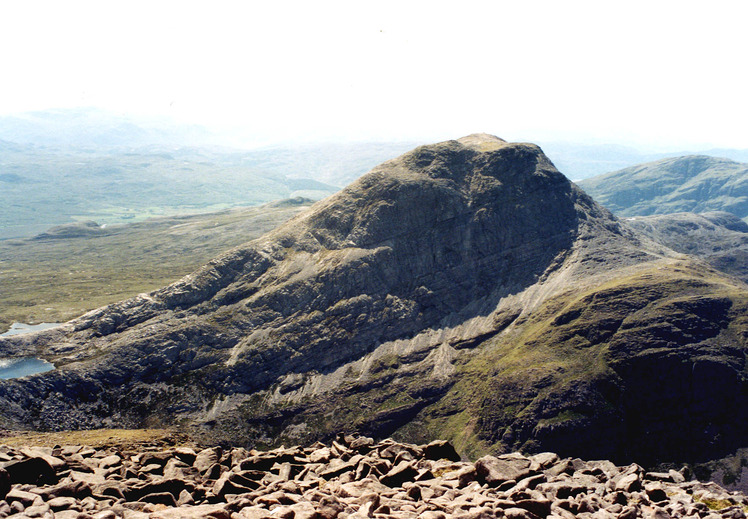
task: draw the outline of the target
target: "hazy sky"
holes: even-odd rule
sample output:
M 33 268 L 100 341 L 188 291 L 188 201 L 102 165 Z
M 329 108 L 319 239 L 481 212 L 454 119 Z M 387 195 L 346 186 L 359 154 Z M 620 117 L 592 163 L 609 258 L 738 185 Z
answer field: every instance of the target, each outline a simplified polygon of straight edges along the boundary
M 748 148 L 748 30 L 748 1 L 714 1 L 458 1 L 233 1 L 23 1 L 3 2 L 0 8 L 0 114 L 61 107 L 94 106 L 129 115 L 156 115 L 231 131 L 248 143 L 290 139 L 442 139 L 484 130 L 510 139 L 541 140 L 558 139 L 662 145 L 667 147 L 714 146 Z

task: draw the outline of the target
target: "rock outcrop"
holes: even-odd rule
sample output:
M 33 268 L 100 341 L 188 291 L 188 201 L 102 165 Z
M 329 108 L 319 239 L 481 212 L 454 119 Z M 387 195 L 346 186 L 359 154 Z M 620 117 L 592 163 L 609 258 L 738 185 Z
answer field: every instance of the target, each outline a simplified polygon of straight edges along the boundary
M 419 442 L 446 436 L 464 453 L 555 450 L 561 454 L 650 462 L 708 456 L 741 446 L 748 431 L 748 383 L 745 376 L 748 298 L 745 285 L 656 243 L 627 227 L 566 179 L 534 144 L 510 144 L 491 136 L 477 135 L 420 148 L 379 166 L 353 184 L 261 238 L 224 254 L 172 286 L 91 312 L 53 331 L 0 340 L 1 354 L 39 356 L 56 362 L 57 371 L 0 384 L 1 419 L 9 427 L 64 428 L 181 423 L 206 441 L 257 446 L 330 440 L 339 430 Z
M 503 517 L 510 519 L 572 519 L 580 516 L 619 519 L 649 518 L 746 519 L 748 498 L 740 493 L 727 491 L 715 484 L 687 480 L 683 471 L 648 472 L 638 465 L 618 466 L 609 461 L 586 461 L 545 452 L 528 457 L 518 453 L 482 457 L 474 463 L 461 461 L 451 444 L 438 440 L 424 445 L 406 444 L 387 439 L 378 442 L 366 437 L 341 435 L 329 444 L 317 443 L 308 447 L 284 447 L 266 452 L 242 449 L 173 447 L 169 449 L 133 452 L 95 450 L 81 445 L 50 448 L 0 448 L 4 468 L 0 468 L 0 517 L 39 517 L 53 519 L 182 519 L 189 518 L 244 519 L 298 518 L 321 519 L 369 518 L 472 519 Z
M 703 259 L 713 267 L 748 282 L 748 225 L 732 213 L 720 212 L 711 212 L 702 214 L 680 213 L 627 218 L 626 223 L 654 240 L 676 251 Z

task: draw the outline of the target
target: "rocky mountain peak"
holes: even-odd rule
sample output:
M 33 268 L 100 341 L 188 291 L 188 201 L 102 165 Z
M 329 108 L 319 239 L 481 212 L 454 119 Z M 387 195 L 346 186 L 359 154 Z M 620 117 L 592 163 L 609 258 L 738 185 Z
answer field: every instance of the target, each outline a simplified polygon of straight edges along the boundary
M 485 133 L 476 133 L 457 139 L 458 142 L 477 151 L 488 151 L 497 149 L 508 143 L 505 140 L 493 135 Z
M 512 246 L 515 240 L 522 240 L 527 236 L 552 235 L 561 232 L 573 232 L 577 219 L 575 203 L 584 196 L 558 171 L 536 145 L 508 143 L 496 137 L 484 134 L 475 134 L 459 139 L 421 147 L 379 166 L 344 190 L 316 206 L 305 219 L 289 223 L 282 231 L 293 234 L 305 233 L 307 224 L 322 248 L 337 249 L 352 246 L 368 247 L 391 238 L 422 234 L 425 227 L 435 230 L 449 221 L 469 226 L 496 227 L 495 231 L 512 234 L 502 240 L 504 246 Z M 585 202 L 585 211 L 593 210 L 591 203 Z M 315 248 L 307 239 L 304 246 Z
M 110 373 L 113 365 L 102 352 L 118 357 L 126 350 L 141 350 L 133 356 L 153 360 L 148 352 L 168 349 L 179 353 L 155 371 L 144 362 L 143 368 L 155 380 L 165 381 L 210 366 L 212 375 L 204 381 L 215 392 L 214 382 L 234 393 L 265 389 L 287 373 L 330 370 L 369 353 L 381 343 L 411 337 L 425 329 L 437 329 L 480 315 L 490 315 L 502 297 L 522 292 L 559 263 L 581 233 L 621 237 L 618 224 L 555 169 L 537 145 L 507 143 L 495 137 L 481 134 L 421 147 L 377 167 L 356 182 L 258 240 L 223 255 L 169 287 L 89 313 L 52 334 L 35 338 L 34 347 L 58 356 L 58 363 L 89 369 L 89 362 Z M 203 360 L 181 361 L 188 350 Z M 270 367 L 264 364 L 269 351 L 274 361 Z M 0 341 L 6 352 L 15 346 Z
M 0 382 L 0 400 L 7 424 L 66 428 L 182 421 L 214 440 L 252 445 L 320 439 L 344 428 L 382 437 L 394 433 L 418 439 L 447 435 L 471 451 L 553 448 L 570 452 L 585 446 L 598 455 L 628 455 L 627 445 L 647 445 L 649 417 L 661 407 L 645 398 L 661 398 L 667 410 L 678 395 L 655 386 L 663 379 L 643 380 L 672 348 L 670 371 L 679 381 L 673 388 L 710 388 L 712 374 L 728 381 L 717 392 L 746 395 L 743 381 L 728 362 L 744 363 L 741 325 L 730 325 L 745 306 L 742 289 L 628 229 L 561 174 L 538 147 L 479 134 L 414 149 L 373 169 L 367 175 L 261 238 L 228 252 L 172 285 L 90 313 L 50 332 L 24 338 L 0 339 L 0 352 L 16 355 L 32 353 L 57 362 L 58 370 L 21 380 Z M 727 362 L 691 369 L 691 356 L 722 348 Z M 685 412 L 677 430 L 706 430 Z M 739 437 L 743 429 L 724 429 L 730 438 Z

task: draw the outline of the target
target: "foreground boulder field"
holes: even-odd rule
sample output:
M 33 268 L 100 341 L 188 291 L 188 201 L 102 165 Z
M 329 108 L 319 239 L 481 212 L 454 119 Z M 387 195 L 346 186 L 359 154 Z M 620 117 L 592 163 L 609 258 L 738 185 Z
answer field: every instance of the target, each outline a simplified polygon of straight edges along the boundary
M 0 356 L 35 356 L 55 363 L 55 371 L 0 383 L 0 427 L 19 430 L 70 430 L 114 427 L 181 426 L 202 443 L 270 447 L 328 441 L 340 431 L 422 444 L 439 437 L 451 441 L 459 453 L 475 459 L 488 452 L 544 452 L 652 466 L 658 462 L 691 462 L 720 458 L 748 444 L 748 286 L 692 257 L 680 254 L 626 225 L 569 181 L 534 144 L 506 142 L 490 135 L 475 135 L 417 148 L 379 166 L 343 190 L 259 238 L 227 252 L 170 286 L 92 311 L 51 331 L 0 339 Z
M 132 452 L 74 446 L 47 448 L 12 448 L 0 445 L 0 499 L 0 517 L 35 517 L 63 519 L 151 519 L 208 518 L 218 519 L 449 518 L 565 519 L 582 518 L 609 519 L 672 519 L 686 517 L 697 519 L 745 519 L 748 508 L 748 497 L 735 492 L 731 493 L 713 483 L 687 481 L 684 471 L 646 472 L 639 465 L 617 466 L 610 462 L 563 458 L 549 452 L 528 456 L 517 453 L 479 458 L 475 463 L 462 461 L 450 443 L 437 440 L 423 446 L 351 435 L 340 435 L 329 444 L 317 443 L 308 447 L 283 447 L 265 452 L 243 449 L 173 447 Z

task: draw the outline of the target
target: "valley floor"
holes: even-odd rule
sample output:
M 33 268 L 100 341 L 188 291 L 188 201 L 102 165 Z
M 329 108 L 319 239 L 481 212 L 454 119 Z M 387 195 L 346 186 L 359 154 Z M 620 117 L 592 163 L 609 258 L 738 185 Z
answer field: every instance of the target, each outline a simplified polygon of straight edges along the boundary
M 85 229 L 89 234 L 81 233 L 81 227 L 73 225 L 58 227 L 35 239 L 17 240 L 0 240 L 0 334 L 14 322 L 30 323 L 67 321 L 95 308 L 160 288 L 175 281 L 225 251 L 262 235 L 310 206 L 311 200 L 293 199 L 257 207 L 235 209 L 216 213 L 153 219 L 133 224 L 110 226 L 106 228 Z

